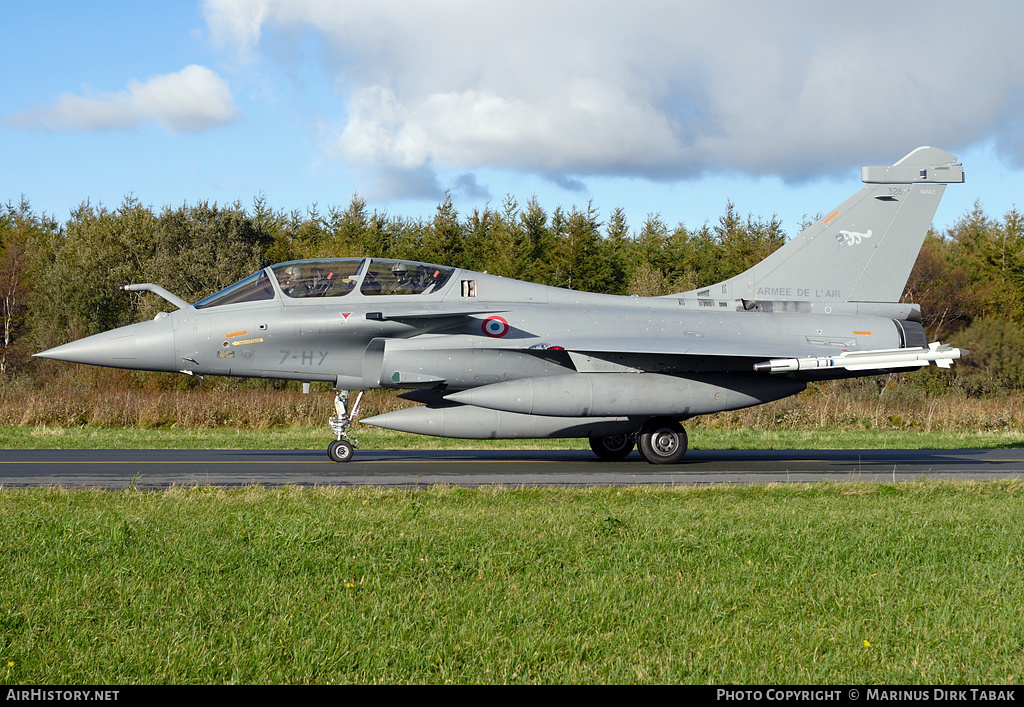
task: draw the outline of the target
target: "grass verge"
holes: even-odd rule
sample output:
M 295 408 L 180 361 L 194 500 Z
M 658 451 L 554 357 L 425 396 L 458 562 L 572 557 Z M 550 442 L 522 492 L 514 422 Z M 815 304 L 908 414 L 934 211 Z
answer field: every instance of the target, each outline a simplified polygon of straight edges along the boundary
M 707 488 L 394 490 L 176 488 L 165 492 L 100 492 L 45 489 L 0 491 L 0 680 L 7 683 L 115 684 L 124 683 L 629 683 L 642 682 L 914 684 L 994 684 L 1019 682 L 1024 661 L 1024 587 L 1019 580 L 1024 564 L 1024 483 L 1000 481 L 985 483 L 833 484 Z
M 83 426 L 57 427 L 44 425 L 32 427 L 0 427 L 0 449 L 66 448 L 71 449 L 102 448 L 144 449 L 193 448 L 268 449 L 322 449 L 333 437 L 327 428 L 294 427 L 271 429 L 238 429 L 226 427 L 190 429 L 167 428 L 161 429 L 116 428 Z M 690 449 L 906 449 L 1007 448 L 1024 447 L 1024 431 L 969 431 L 865 430 L 832 428 L 792 429 L 723 429 L 696 427 L 689 430 Z M 355 433 L 363 449 L 589 449 L 586 439 L 552 440 L 468 440 L 437 438 L 363 427 Z

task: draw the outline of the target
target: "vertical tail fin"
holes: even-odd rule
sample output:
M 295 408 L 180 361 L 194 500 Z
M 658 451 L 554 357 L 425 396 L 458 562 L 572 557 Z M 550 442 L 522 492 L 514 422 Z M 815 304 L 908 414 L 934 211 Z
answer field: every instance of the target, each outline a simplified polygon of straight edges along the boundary
M 964 182 L 963 167 L 953 155 L 933 147 L 920 147 L 890 167 L 862 167 L 862 180 L 866 186 L 764 260 L 742 274 L 710 287 L 676 296 L 701 300 L 791 303 L 793 308 L 800 309 L 799 304 L 828 303 L 897 303 L 900 298 L 947 183 Z

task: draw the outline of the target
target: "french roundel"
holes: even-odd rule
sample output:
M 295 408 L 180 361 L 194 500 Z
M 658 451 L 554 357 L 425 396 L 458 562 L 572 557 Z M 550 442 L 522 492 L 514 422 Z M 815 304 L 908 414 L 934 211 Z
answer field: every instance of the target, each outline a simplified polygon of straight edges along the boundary
M 489 337 L 496 338 L 505 336 L 509 330 L 509 324 L 504 318 L 497 316 L 492 316 L 484 320 L 482 324 L 482 332 Z

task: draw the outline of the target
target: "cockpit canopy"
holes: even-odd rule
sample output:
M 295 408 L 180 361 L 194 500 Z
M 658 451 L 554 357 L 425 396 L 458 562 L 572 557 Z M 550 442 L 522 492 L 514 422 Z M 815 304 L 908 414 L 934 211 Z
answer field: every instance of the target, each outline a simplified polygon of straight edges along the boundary
M 456 269 L 419 262 L 387 259 L 338 258 L 292 261 L 278 264 L 250 276 L 194 304 L 199 309 L 238 303 L 273 299 L 279 290 L 283 296 L 290 299 L 345 296 L 357 291 L 361 296 L 394 295 L 424 295 L 439 292 L 446 284 Z
M 284 295 L 291 298 L 322 297 L 334 297 L 346 295 L 353 291 L 366 263 L 366 259 L 333 259 L 325 260 L 295 261 L 278 264 L 270 268 L 274 275 Z
M 277 295 L 265 270 L 260 271 L 222 290 L 195 303 L 195 308 L 199 309 L 238 303 L 272 299 Z

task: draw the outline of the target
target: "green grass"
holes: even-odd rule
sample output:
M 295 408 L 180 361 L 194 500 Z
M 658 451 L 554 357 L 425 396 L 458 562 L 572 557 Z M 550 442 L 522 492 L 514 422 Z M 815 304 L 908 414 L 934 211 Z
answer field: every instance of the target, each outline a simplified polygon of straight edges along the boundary
M 314 428 L 240 429 L 226 427 L 189 429 L 170 428 L 150 429 L 94 427 L 39 427 L 0 427 L 0 449 L 87 449 L 91 448 L 154 449 L 197 448 L 206 449 L 325 449 L 334 436 L 326 426 Z M 517 449 L 556 448 L 562 449 L 589 448 L 585 440 L 508 440 L 486 441 L 435 438 L 364 427 L 354 434 L 363 449 L 481 449 L 494 448 Z
M 1002 481 L 986 483 L 835 484 L 701 488 L 394 490 L 176 488 L 162 493 L 2 489 L 0 497 L 0 679 L 8 683 L 534 683 L 708 682 L 712 683 L 995 684 L 1020 682 L 1024 657 L 1024 540 L 1024 483 Z
M 250 430 L 225 427 L 190 429 L 169 428 L 155 429 L 79 426 L 68 427 L 26 426 L 22 427 L 0 427 L 0 449 L 65 448 L 161 448 L 304 449 L 324 449 L 333 436 L 326 427 L 295 427 Z M 829 428 L 801 429 L 721 429 L 697 426 L 689 429 L 690 447 L 694 449 L 873 449 L 884 448 L 931 449 L 970 448 L 1005 448 L 1024 447 L 1024 431 L 930 432 L 910 430 L 869 430 Z M 586 440 L 466 440 L 437 438 L 363 427 L 355 433 L 363 449 L 589 449 Z
M 985 483 L 831 484 L 730 488 L 528 489 L 248 489 L 176 488 L 162 493 L 0 489 L 0 683 L 170 683 L 484 682 L 539 683 L 1018 683 L 1024 663 L 1024 588 L 1021 583 L 1024 483 L 1002 481 Z M 323 448 L 331 435 L 326 429 L 150 429 L 40 426 L 0 428 L 0 448 Z M 895 430 L 742 430 L 695 426 L 690 431 L 691 448 L 739 449 L 1021 447 L 1021 432 L 944 433 Z M 582 440 L 465 441 L 430 438 L 364 428 L 357 433 L 364 448 L 586 448 Z

